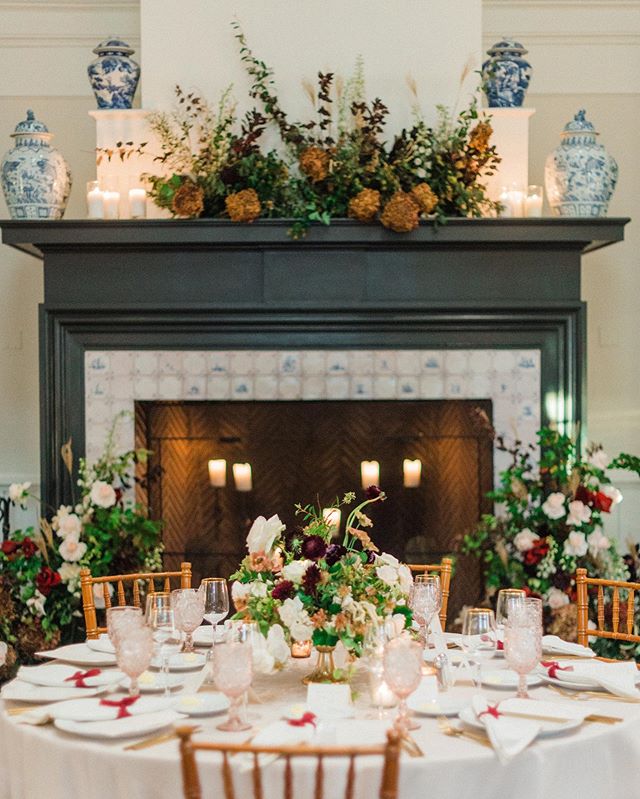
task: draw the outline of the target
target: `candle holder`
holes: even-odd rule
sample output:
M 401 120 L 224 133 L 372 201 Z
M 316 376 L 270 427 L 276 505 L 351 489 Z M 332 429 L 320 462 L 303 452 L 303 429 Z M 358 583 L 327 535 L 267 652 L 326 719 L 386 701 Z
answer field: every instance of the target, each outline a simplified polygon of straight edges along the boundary
M 104 219 L 105 214 L 104 201 L 104 192 L 102 191 L 98 180 L 87 181 L 86 188 L 87 218 L 92 219 Z
M 296 658 L 302 659 L 310 657 L 312 649 L 312 643 L 310 639 L 306 641 L 293 641 L 291 645 L 291 657 Z
M 525 206 L 525 193 L 523 187 L 517 183 L 513 183 L 508 186 L 503 186 L 499 198 L 502 208 L 499 215 L 503 218 L 518 218 L 524 216 Z
M 542 186 L 534 185 L 530 185 L 529 184 L 525 201 L 525 215 L 529 218 L 538 218 L 542 216 L 543 204 L 543 199 L 544 195 Z

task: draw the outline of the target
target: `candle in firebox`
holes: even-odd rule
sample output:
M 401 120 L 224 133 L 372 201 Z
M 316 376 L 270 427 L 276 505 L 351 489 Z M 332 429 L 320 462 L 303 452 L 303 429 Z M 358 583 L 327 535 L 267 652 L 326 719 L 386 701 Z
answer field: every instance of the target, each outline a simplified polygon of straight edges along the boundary
M 216 487 L 224 487 L 226 484 L 226 459 L 213 459 L 208 461 L 209 478 L 211 486 Z
M 380 473 L 379 466 L 379 462 L 375 460 L 369 461 L 361 461 L 361 478 L 362 488 L 365 489 L 371 486 L 379 486 L 379 477 Z
M 133 219 L 142 218 L 146 218 L 146 191 L 142 188 L 131 188 L 129 191 L 129 207 L 130 217 Z
M 118 219 L 119 215 L 120 191 L 110 191 L 108 190 L 103 193 L 104 203 L 104 215 L 105 219 L 112 220 Z
M 338 508 L 323 508 L 322 513 L 323 519 L 331 529 L 333 536 L 339 532 L 341 521 L 341 510 Z
M 404 459 L 403 464 L 403 480 L 405 488 L 415 488 L 419 486 L 421 477 L 421 461 L 418 459 L 412 460 L 408 459 Z
M 233 463 L 233 473 L 236 490 L 247 492 L 252 490 L 252 476 L 251 465 L 248 463 Z

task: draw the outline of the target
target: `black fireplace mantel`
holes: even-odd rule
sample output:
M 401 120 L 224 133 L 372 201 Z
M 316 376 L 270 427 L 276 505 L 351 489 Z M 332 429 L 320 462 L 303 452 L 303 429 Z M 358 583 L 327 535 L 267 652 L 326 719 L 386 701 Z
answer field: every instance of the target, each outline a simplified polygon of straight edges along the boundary
M 59 454 L 61 444 L 73 436 L 75 455 L 84 454 L 84 351 L 95 349 L 246 349 L 315 348 L 352 349 L 540 348 L 543 394 L 562 398 L 566 421 L 576 422 L 584 416 L 586 310 L 580 294 L 581 257 L 586 253 L 623 239 L 627 218 L 543 219 L 453 219 L 437 226 L 427 222 L 408 235 L 394 234 L 381 227 L 344 220 L 312 228 L 304 239 L 290 240 L 287 220 L 260 221 L 248 226 L 219 220 L 157 220 L 100 222 L 85 220 L 1 222 L 3 242 L 44 260 L 44 302 L 40 308 L 41 428 L 43 494 L 52 505 L 69 495 Z M 550 421 L 543 402 L 543 421 Z

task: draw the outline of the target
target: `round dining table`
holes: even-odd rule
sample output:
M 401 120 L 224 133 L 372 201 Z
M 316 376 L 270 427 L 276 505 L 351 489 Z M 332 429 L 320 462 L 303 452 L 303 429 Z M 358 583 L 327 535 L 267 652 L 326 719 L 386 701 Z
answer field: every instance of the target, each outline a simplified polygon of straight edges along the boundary
M 414 716 L 420 727 L 411 734 L 424 755 L 420 756 L 401 755 L 398 799 L 566 799 L 570 797 L 605 799 L 640 797 L 640 703 L 593 697 L 583 701 L 590 714 L 605 714 L 623 719 L 616 724 L 586 723 L 565 734 L 538 739 L 503 765 L 493 750 L 475 740 L 445 735 L 434 717 Z M 36 726 L 20 722 L 20 716 L 6 713 L 20 704 L 3 700 L 0 704 L 0 799 L 180 799 L 183 795 L 178 739 L 174 738 L 138 751 L 127 750 L 128 740 L 94 740 L 61 731 L 50 724 Z M 293 706 L 305 705 L 306 689 L 301 679 L 313 663 L 291 660 L 288 668 L 272 675 L 256 677 L 247 709 L 252 730 L 239 733 L 223 733 L 216 728 L 222 716 L 185 718 L 184 723 L 201 727 L 194 740 L 242 742 L 275 721 L 291 714 Z M 366 674 L 361 667 L 353 678 L 355 717 L 324 724 L 331 743 L 339 745 L 382 743 L 396 711 L 391 708 L 386 718 L 378 719 L 368 696 Z M 204 798 L 223 799 L 219 754 L 206 752 L 197 755 Z M 356 798 L 377 799 L 382 761 L 369 757 L 356 769 Z M 325 799 L 342 799 L 346 772 L 345 762 L 325 761 Z M 264 767 L 265 799 L 280 799 L 283 765 L 277 759 Z M 304 774 L 294 771 L 295 797 L 312 797 L 311 763 Z M 250 769 L 237 766 L 237 799 L 252 799 Z M 447 691 L 447 697 L 472 698 L 474 687 L 463 680 Z M 531 688 L 532 698 L 558 699 L 558 695 L 547 686 Z M 487 700 L 494 701 L 515 695 L 513 690 L 485 689 Z M 200 690 L 214 690 L 205 684 Z

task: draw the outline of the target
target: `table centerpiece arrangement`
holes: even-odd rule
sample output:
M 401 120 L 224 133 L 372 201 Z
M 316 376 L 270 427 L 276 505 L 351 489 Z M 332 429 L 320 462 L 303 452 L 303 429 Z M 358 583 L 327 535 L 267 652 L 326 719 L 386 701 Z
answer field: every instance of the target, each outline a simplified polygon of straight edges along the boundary
M 302 522 L 302 528 L 287 536 L 278 515 L 256 518 L 247 537 L 248 554 L 233 575 L 232 596 L 236 609 L 235 620 L 255 621 L 265 638 L 273 628 L 281 628 L 288 643 L 311 641 L 318 652 L 317 669 L 306 679 L 310 681 L 336 680 L 345 677 L 334 669 L 331 655 L 339 640 L 350 655 L 358 658 L 362 653 L 363 639 L 367 623 L 380 617 L 395 616 L 399 627 L 410 627 L 413 616 L 407 602 L 412 580 L 409 568 L 391 555 L 380 551 L 369 535 L 373 523 L 365 512 L 367 505 L 385 500 L 385 494 L 375 485 L 366 490 L 366 498 L 357 504 L 355 493 L 349 492 L 335 502 L 331 509 L 353 506 L 348 513 L 342 542 L 336 541 L 330 508 L 296 505 L 296 512 Z

